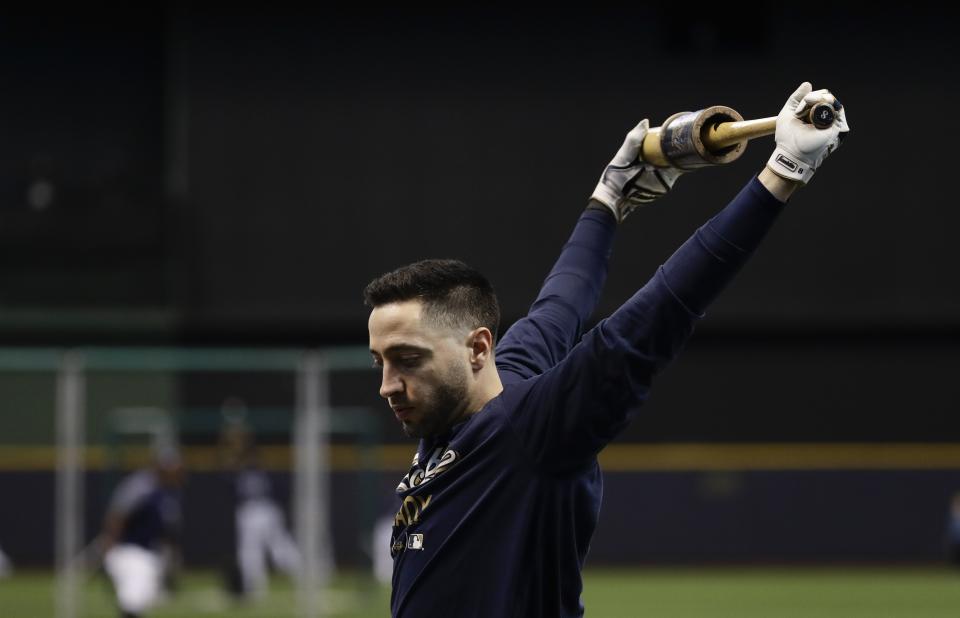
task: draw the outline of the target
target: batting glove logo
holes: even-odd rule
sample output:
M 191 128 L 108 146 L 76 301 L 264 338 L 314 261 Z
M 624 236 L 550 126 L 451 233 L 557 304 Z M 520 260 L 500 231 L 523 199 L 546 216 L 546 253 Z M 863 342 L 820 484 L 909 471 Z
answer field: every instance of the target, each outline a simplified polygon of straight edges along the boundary
M 802 173 L 802 169 L 798 171 L 799 165 L 794 161 L 786 157 L 782 153 L 776 157 L 776 162 L 791 172 L 798 173 Z

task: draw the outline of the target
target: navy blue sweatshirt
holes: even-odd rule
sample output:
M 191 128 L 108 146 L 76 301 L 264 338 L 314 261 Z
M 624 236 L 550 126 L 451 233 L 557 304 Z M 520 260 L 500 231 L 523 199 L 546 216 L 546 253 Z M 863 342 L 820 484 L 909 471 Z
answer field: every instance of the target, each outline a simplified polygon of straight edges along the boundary
M 400 504 L 391 541 L 394 566 L 391 608 L 394 617 L 495 618 L 563 618 L 583 615 L 581 571 L 597 521 L 602 495 L 602 477 L 596 455 L 629 423 L 648 394 L 653 377 L 676 356 L 704 311 L 758 245 L 784 206 L 754 178 L 725 209 L 705 224 L 661 266 L 647 284 L 617 310 L 581 337 L 581 328 L 593 312 L 603 285 L 616 223 L 608 211 L 586 210 L 527 316 L 513 325 L 498 345 L 495 354 L 504 392 L 445 434 L 421 441 L 411 469 L 397 488 Z

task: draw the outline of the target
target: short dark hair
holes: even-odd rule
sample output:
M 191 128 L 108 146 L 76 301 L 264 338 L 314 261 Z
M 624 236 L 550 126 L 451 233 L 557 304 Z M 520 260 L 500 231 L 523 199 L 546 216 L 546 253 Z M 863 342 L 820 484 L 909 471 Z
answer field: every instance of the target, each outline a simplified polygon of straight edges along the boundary
M 372 308 L 392 303 L 419 299 L 423 303 L 424 315 L 441 325 L 453 328 L 468 328 L 487 327 L 496 341 L 500 318 L 499 304 L 492 285 L 481 273 L 459 260 L 445 259 L 429 259 L 413 263 L 384 274 L 370 282 L 364 290 L 364 303 Z

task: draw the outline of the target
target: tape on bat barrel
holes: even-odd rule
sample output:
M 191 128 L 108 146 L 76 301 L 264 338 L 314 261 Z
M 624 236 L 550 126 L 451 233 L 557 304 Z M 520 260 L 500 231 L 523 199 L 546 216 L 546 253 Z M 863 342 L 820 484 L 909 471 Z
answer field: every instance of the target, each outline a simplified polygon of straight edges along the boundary
M 661 148 L 664 155 L 675 167 L 685 170 L 692 170 L 708 166 L 728 163 L 740 157 L 745 148 L 746 140 L 720 150 L 712 151 L 705 146 L 703 139 L 704 132 L 714 125 L 721 122 L 742 121 L 742 116 L 733 109 L 723 106 L 714 106 L 694 112 L 683 112 L 673 115 L 664 122 L 660 132 Z

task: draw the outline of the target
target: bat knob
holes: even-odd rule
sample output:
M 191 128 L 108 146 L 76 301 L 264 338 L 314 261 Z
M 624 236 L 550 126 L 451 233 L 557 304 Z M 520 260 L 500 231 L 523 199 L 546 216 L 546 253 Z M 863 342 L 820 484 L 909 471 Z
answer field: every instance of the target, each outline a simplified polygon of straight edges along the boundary
M 823 103 L 815 105 L 810 111 L 808 119 L 817 129 L 825 129 L 831 127 L 835 120 L 837 113 L 840 109 L 838 101 L 833 104 Z

